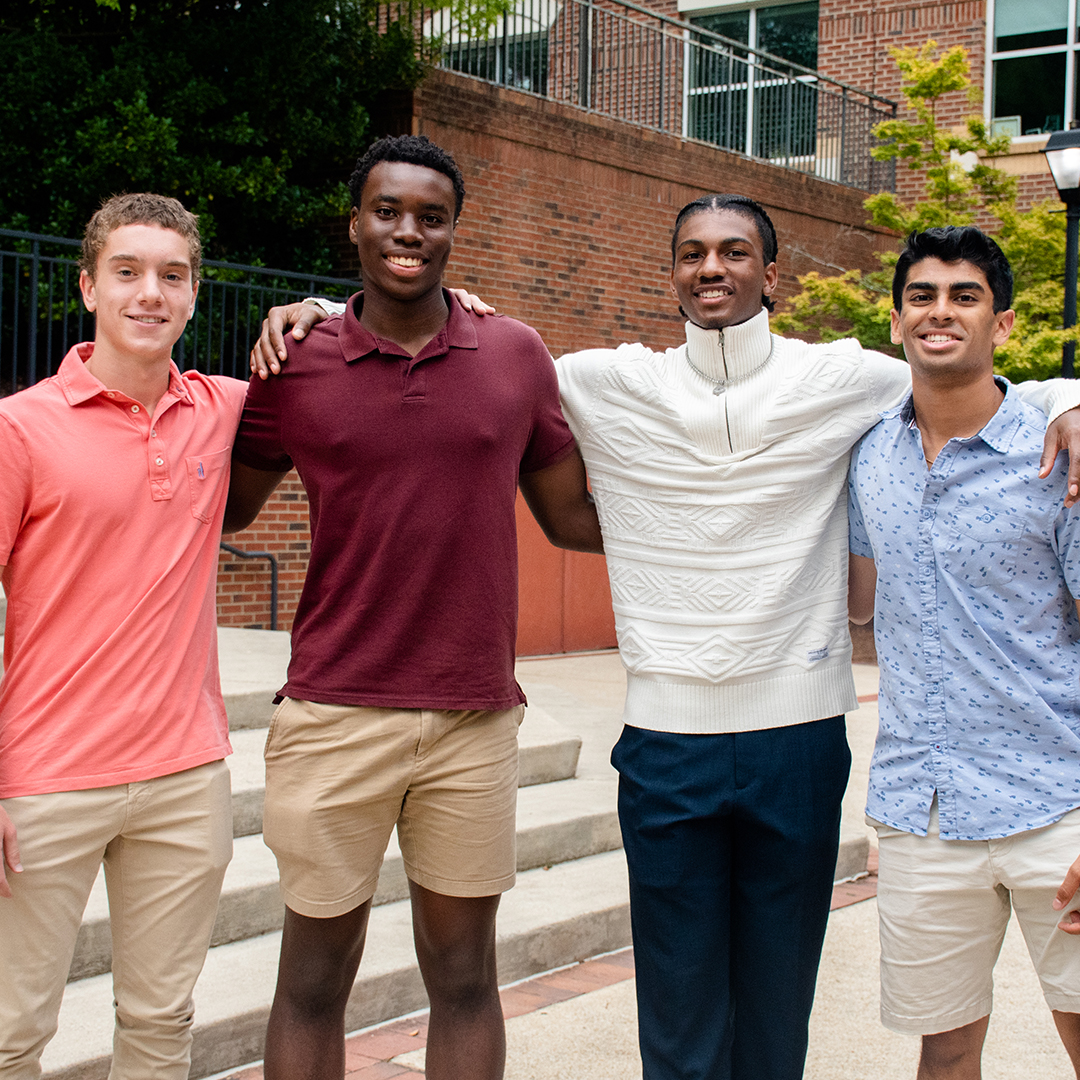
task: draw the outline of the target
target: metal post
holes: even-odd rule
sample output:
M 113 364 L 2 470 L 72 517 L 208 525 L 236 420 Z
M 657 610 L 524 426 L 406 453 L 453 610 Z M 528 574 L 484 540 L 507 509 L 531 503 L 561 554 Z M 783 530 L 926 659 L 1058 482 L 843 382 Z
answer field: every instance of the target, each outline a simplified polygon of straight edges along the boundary
M 40 242 L 35 239 L 32 244 L 32 254 L 31 258 L 28 306 L 29 313 L 28 336 L 28 362 L 27 385 L 33 385 L 37 380 L 38 320 L 39 313 L 38 290 L 39 278 Z
M 592 106 L 591 87 L 591 61 L 593 10 L 591 0 L 582 6 L 582 18 L 580 28 L 579 51 L 579 102 L 582 108 L 588 109 Z
M 849 180 L 845 162 L 847 129 L 847 107 L 848 103 L 847 86 L 842 89 L 841 101 L 840 122 L 840 134 L 838 160 L 837 179 L 840 183 L 847 184 Z
M 1064 316 L 1063 325 L 1066 330 L 1076 325 L 1077 307 L 1078 244 L 1080 240 L 1080 202 L 1070 201 L 1067 205 L 1067 232 L 1066 239 Z M 1063 346 L 1062 376 L 1068 378 L 1074 377 L 1074 366 L 1076 346 L 1075 341 L 1068 341 Z

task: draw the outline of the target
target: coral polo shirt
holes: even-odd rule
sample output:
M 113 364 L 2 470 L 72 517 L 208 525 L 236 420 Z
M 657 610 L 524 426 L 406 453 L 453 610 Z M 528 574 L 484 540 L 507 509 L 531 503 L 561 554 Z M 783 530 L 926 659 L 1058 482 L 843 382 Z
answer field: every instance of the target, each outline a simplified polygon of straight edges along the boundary
M 0 700 L 0 797 L 94 788 L 153 778 L 221 759 L 231 751 L 219 681 L 216 645 L 216 570 L 232 443 L 246 393 L 244 382 L 171 369 L 169 388 L 150 417 L 142 405 L 118 391 L 109 391 L 84 367 L 94 346 L 81 343 L 66 355 L 56 376 L 0 401 L 0 562 L 8 606 Z
M 251 382 L 236 447 L 236 459 L 253 468 L 280 472 L 295 464 L 310 500 L 312 551 L 295 623 L 286 695 L 326 703 L 408 708 L 501 710 L 524 700 L 514 678 L 517 601 L 516 491 L 519 474 L 555 465 L 573 451 L 574 441 L 560 410 L 555 368 L 539 336 L 524 324 L 501 316 L 471 316 L 450 300 L 448 323 L 415 358 L 395 343 L 375 337 L 358 322 L 362 293 L 350 299 L 345 314 L 323 322 L 301 343 L 288 338 L 289 358 L 280 376 Z

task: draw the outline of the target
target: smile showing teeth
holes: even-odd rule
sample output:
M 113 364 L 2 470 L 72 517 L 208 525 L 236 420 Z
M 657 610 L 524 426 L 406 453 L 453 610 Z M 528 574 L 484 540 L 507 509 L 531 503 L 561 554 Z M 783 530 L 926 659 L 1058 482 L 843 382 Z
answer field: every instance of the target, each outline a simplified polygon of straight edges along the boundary
M 166 321 L 164 318 L 147 316 L 131 316 L 132 320 L 142 323 L 152 325 L 160 324 Z
M 727 290 L 712 289 L 714 290 L 704 290 L 698 293 L 699 298 L 704 299 L 714 299 L 724 297 L 730 294 Z
M 416 268 L 423 265 L 423 260 L 418 257 L 410 257 L 390 255 L 386 260 L 392 264 L 408 268 Z
M 928 334 L 924 336 L 923 340 L 930 343 L 946 343 L 957 340 L 954 336 L 942 334 Z

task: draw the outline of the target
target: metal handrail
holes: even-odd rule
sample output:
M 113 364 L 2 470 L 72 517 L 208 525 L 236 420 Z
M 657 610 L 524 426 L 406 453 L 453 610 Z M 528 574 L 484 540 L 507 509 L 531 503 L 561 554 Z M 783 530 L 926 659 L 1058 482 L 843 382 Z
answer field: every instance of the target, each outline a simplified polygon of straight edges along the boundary
M 221 540 L 220 547 L 233 555 L 242 559 L 267 559 L 270 565 L 271 582 L 270 589 L 270 606 L 271 610 L 270 625 L 270 630 L 277 630 L 278 626 L 278 564 L 276 556 L 269 552 L 247 552 Z
M 513 7 L 485 30 L 462 4 L 434 9 L 404 1 L 386 9 L 386 18 L 410 19 L 430 57 L 441 66 L 461 74 L 692 141 L 710 144 L 869 192 L 895 188 L 895 161 L 873 161 L 874 126 L 896 116 L 896 103 L 769 52 L 627 0 L 514 0 Z
M 78 240 L 38 233 L 0 228 L 0 396 L 28 386 L 54 373 L 70 346 L 93 338 L 93 317 L 84 309 L 78 286 Z M 359 288 L 359 281 L 214 260 L 204 260 L 197 310 L 173 352 L 180 368 L 247 379 L 247 356 L 267 308 L 275 304 L 287 303 L 315 293 L 343 299 Z

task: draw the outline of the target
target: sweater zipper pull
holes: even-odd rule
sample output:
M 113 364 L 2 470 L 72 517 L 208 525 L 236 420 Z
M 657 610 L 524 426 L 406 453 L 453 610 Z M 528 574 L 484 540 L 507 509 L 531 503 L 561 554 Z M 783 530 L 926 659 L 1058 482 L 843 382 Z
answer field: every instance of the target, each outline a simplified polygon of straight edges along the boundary
M 719 336 L 719 344 L 721 352 L 724 374 L 724 379 L 715 384 L 713 391 L 713 396 L 720 396 L 726 389 L 727 373 L 726 358 L 726 354 L 724 346 L 724 329 L 720 328 L 718 332 Z

